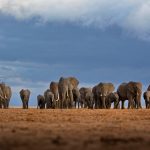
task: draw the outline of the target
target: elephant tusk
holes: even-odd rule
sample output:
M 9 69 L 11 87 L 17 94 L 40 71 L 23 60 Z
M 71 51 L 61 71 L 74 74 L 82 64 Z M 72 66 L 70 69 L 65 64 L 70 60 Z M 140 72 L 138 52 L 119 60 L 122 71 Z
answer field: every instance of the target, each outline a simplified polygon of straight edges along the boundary
M 59 101 L 59 99 L 56 99 L 56 101 Z
M 7 96 L 5 94 L 4 98 L 7 99 Z
M 56 101 L 59 101 L 59 96 L 58 94 Z

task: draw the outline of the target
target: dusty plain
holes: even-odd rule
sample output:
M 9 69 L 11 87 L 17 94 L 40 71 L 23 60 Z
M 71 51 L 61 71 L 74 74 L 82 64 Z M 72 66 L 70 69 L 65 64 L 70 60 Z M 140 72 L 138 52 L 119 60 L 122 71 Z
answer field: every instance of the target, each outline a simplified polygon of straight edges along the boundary
M 112 109 L 108 110 L 95 110 L 83 109 L 61 110 L 57 109 L 53 110 L 38 110 L 33 108 L 26 110 L 19 108 L 12 108 L 7 110 L 1 109 L 0 112 L 0 150 L 54 150 L 52 149 L 63 150 L 67 149 L 76 150 L 81 149 L 94 150 L 107 149 L 105 150 L 118 149 L 125 150 L 129 149 L 144 150 L 150 150 L 150 110 L 143 109 L 141 110 L 116 110 Z

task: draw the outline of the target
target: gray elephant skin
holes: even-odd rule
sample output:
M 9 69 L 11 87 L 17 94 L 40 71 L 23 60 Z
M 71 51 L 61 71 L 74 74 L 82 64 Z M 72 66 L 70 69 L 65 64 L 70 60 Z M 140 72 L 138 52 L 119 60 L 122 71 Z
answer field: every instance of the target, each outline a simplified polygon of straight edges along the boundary
M 12 94 L 12 92 L 10 86 L 8 86 L 4 83 L 0 83 L 0 108 L 6 108 L 4 109 L 9 108 L 9 104 Z
M 77 87 L 79 83 L 79 81 L 74 77 L 66 77 L 68 78 L 61 77 L 59 80 L 58 88 L 59 92 L 60 102 L 60 108 L 72 108 L 73 106 L 73 89 L 77 88 Z
M 88 108 L 92 109 L 94 104 L 93 96 L 92 89 L 90 88 L 82 87 L 82 89 L 81 87 L 79 91 L 80 93 L 80 97 L 81 109 L 83 106 L 84 104 L 84 108 Z
M 142 87 L 142 83 L 138 82 L 135 82 L 131 81 L 127 83 L 123 83 L 118 87 L 117 92 L 119 96 L 119 101 L 122 101 L 122 107 L 120 108 L 124 109 L 125 108 L 124 105 L 125 100 L 128 100 L 128 109 L 138 108 L 142 108 L 141 103 Z
M 50 84 L 49 89 L 50 87 L 50 90 L 54 95 L 53 107 L 55 108 L 59 108 L 59 97 L 58 86 L 58 82 L 56 82 L 52 81 Z
M 23 107 L 23 109 L 28 109 L 28 104 L 31 92 L 29 91 L 31 90 L 26 89 L 22 89 L 20 92 L 20 97 L 22 101 Z
M 117 93 L 118 92 L 114 92 L 109 94 L 108 94 L 106 98 L 106 108 L 109 109 L 111 108 L 111 104 L 114 103 L 114 109 L 119 109 L 120 107 L 120 105 L 118 105 L 119 101 L 119 97 Z
M 78 88 L 74 88 L 72 91 L 73 94 L 74 106 L 76 108 L 77 104 L 79 109 L 80 97 L 80 93 Z
M 54 108 L 55 108 L 53 103 L 54 99 L 54 94 L 49 90 L 51 89 L 47 89 L 44 93 L 44 97 L 46 102 L 46 107 L 47 109 Z
M 46 103 L 45 99 L 43 95 L 38 95 L 37 98 L 37 109 L 40 108 L 41 109 L 45 109 L 45 105 Z
M 145 101 L 145 103 L 146 109 L 150 109 L 150 91 L 147 91 L 143 93 L 143 97 Z
M 111 83 L 101 83 L 103 82 L 100 83 L 94 87 L 93 88 L 92 92 L 93 92 L 95 104 L 95 108 L 97 109 L 98 108 L 106 109 L 106 99 L 107 95 L 113 92 L 115 88 L 113 84 Z

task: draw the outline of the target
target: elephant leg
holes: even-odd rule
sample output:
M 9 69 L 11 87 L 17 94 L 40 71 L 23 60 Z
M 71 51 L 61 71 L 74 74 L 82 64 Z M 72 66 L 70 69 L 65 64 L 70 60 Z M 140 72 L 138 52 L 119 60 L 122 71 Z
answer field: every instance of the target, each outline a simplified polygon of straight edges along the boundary
M 23 103 L 23 109 L 26 109 L 26 102 L 25 101 L 21 102 Z
M 76 105 L 77 101 L 75 98 L 74 102 L 74 106 L 76 109 Z
M 80 106 L 80 99 L 78 99 L 78 110 Z
M 142 109 L 141 101 L 140 100 L 139 105 L 140 109 Z
M 98 109 L 98 105 L 96 97 L 95 100 L 95 109 Z
M 140 105 L 140 101 L 138 99 L 137 101 L 137 109 L 141 108 Z
M 10 100 L 7 100 L 7 108 L 9 108 L 9 104 Z
M 119 102 L 116 108 L 119 109 L 120 109 L 120 104 Z
M 122 99 L 122 104 L 121 109 L 125 109 L 124 103 L 126 102 L 123 100 Z
M 148 105 L 149 105 L 147 100 L 145 100 L 146 109 L 148 109 Z
M 3 108 L 6 109 L 7 109 L 7 102 L 5 101 L 3 101 Z
M 114 101 L 114 109 L 117 109 L 118 105 L 117 101 Z
M 80 102 L 81 108 L 83 108 L 83 101 Z
M 128 109 L 133 109 L 133 101 L 132 97 L 129 97 L 129 98 L 128 102 L 129 100 L 128 105 Z
M 60 108 L 63 109 L 64 105 L 65 97 L 65 93 L 61 93 L 63 94 L 60 94 Z
M 28 102 L 27 100 L 26 107 L 28 110 Z
M 102 99 L 102 109 L 106 109 L 105 98 L 105 96 L 103 96 Z
M 69 108 L 72 108 L 73 106 L 73 95 L 72 90 L 69 90 Z
M 0 110 L 2 107 L 2 102 L 0 100 Z
M 98 101 L 98 108 L 101 109 L 102 109 L 102 98 L 99 98 Z
M 148 109 L 150 109 L 150 100 L 148 103 Z

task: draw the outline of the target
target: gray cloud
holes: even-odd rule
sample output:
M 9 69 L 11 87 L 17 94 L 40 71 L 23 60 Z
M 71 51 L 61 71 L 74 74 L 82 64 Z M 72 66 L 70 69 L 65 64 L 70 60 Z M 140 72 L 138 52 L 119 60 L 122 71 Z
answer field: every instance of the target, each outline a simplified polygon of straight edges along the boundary
M 0 0 L 0 11 L 2 14 L 14 16 L 16 19 L 21 20 L 36 18 L 40 22 L 51 22 L 55 21 L 62 22 L 71 22 L 84 25 L 86 26 L 93 25 L 99 28 L 104 29 L 111 26 L 119 26 L 127 32 L 137 37 L 145 40 L 149 40 L 150 36 L 150 9 L 150 0 L 121 0 L 123 1 L 117 0 L 79 0 L 28 0 L 24 1 L 18 0 Z

